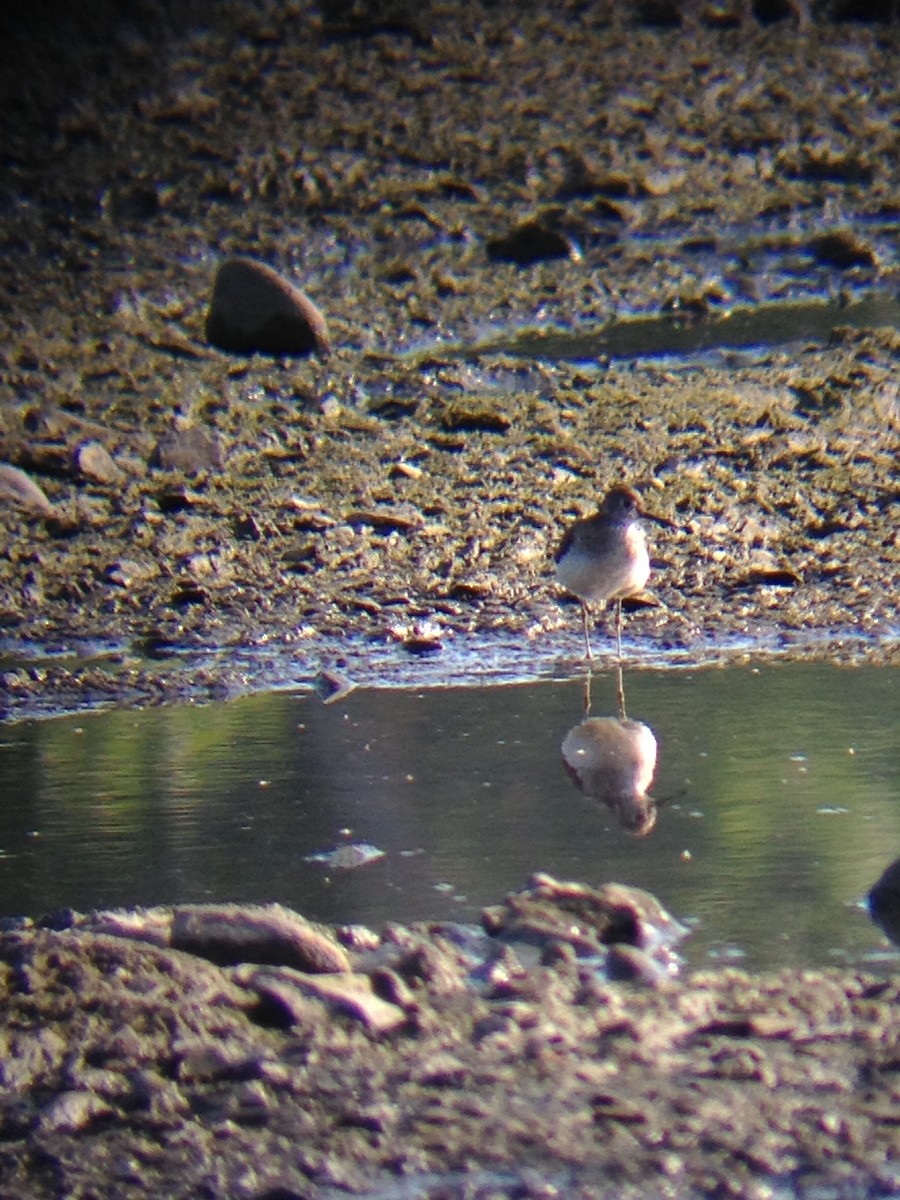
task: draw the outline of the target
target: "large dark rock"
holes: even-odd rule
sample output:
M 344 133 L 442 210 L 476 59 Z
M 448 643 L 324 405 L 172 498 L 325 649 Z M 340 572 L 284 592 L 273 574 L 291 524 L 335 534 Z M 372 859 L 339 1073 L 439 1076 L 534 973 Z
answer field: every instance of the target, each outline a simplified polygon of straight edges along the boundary
M 206 324 L 206 335 L 210 343 L 229 352 L 248 354 L 256 352 L 275 355 L 305 355 L 314 351 L 324 358 L 331 353 L 331 345 L 325 318 L 313 302 L 301 291 L 268 266 L 248 258 L 238 257 L 225 261 L 218 269 Z

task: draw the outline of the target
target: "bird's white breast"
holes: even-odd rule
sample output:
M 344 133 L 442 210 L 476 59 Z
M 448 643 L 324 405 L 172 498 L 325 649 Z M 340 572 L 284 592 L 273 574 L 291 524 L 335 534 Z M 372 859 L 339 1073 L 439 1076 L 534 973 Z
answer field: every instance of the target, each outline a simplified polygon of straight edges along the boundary
M 588 538 L 574 536 L 567 552 L 557 565 L 557 578 L 564 588 L 585 601 L 599 602 L 626 598 L 640 592 L 646 584 L 651 571 L 645 537 L 639 525 L 635 523 L 618 532 L 618 537 L 605 539 L 606 544 L 592 546 Z

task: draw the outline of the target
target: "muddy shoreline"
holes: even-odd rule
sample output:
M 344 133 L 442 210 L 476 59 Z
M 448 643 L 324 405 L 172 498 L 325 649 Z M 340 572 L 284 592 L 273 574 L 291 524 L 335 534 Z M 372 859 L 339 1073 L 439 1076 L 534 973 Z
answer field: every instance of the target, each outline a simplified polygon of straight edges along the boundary
M 4 187 L 6 246 L 0 269 L 5 351 L 0 362 L 0 460 L 29 474 L 53 509 L 36 513 L 3 492 L 0 624 L 10 651 L 8 691 L 24 702 L 57 692 L 99 701 L 164 698 L 205 695 L 209 681 L 178 668 L 182 651 L 276 645 L 315 657 L 344 637 L 384 645 L 502 633 L 576 657 L 572 607 L 560 601 L 550 561 L 562 527 L 616 480 L 628 480 L 679 527 L 654 544 L 653 606 L 633 619 L 634 652 L 800 642 L 820 633 L 821 654 L 842 658 L 844 637 L 891 661 L 897 656 L 897 329 L 841 328 L 838 305 L 830 338 L 696 360 L 532 359 L 495 351 L 461 360 L 457 349 L 530 328 L 586 335 L 632 313 L 673 315 L 686 326 L 720 319 L 736 305 L 896 292 L 897 164 L 885 141 L 896 105 L 895 25 L 832 22 L 825 7 L 800 29 L 787 11 L 771 24 L 684 12 L 682 25 L 631 20 L 613 7 L 557 16 L 435 6 L 428 34 L 376 7 L 266 10 L 170 33 L 126 27 L 111 44 L 123 67 L 113 80 L 98 76 L 87 44 L 82 85 L 49 112 L 38 60 L 6 118 L 14 167 Z M 203 328 L 217 262 L 232 252 L 254 255 L 304 286 L 328 319 L 334 352 L 328 359 L 225 355 L 208 345 Z M 127 656 L 121 673 L 27 662 L 27 647 L 82 650 L 99 640 Z M 28 106 L 29 85 L 46 106 Z
M 164 5 L 138 6 L 127 23 L 100 6 L 92 23 L 6 21 L 3 131 L 9 166 L 0 185 L 0 459 L 40 486 L 48 506 L 0 495 L 0 663 L 5 717 L 97 704 L 212 698 L 294 677 L 310 684 L 322 667 L 382 683 L 419 662 L 432 674 L 485 644 L 540 673 L 578 665 L 577 609 L 559 599 L 549 561 L 563 523 L 588 510 L 609 484 L 626 479 L 678 527 L 654 540 L 653 598 L 628 616 L 629 660 L 753 653 L 898 661 L 898 329 L 833 325 L 828 336 L 692 358 L 527 358 L 505 351 L 458 353 L 530 330 L 590 335 L 636 312 L 700 324 L 736 308 L 831 295 L 837 306 L 898 289 L 898 28 L 878 6 L 568 5 L 563 7 L 355 4 L 194 6 L 177 24 Z M 396 1030 L 373 1028 L 324 990 L 289 975 L 265 1005 L 240 967 L 59 922 L 4 930 L 0 1194 L 21 1199 L 105 1194 L 317 1200 L 342 1195 L 453 1197 L 891 1195 L 899 1191 L 896 984 L 850 972 L 712 973 L 673 983 L 601 981 L 563 938 L 537 964 L 499 955 L 488 996 L 470 989 L 448 930 L 399 928 L 370 936 L 400 949 L 377 976 L 378 1000 L 401 1014 Z M 259 258 L 302 286 L 328 319 L 332 357 L 228 356 L 207 344 L 204 322 L 217 263 L 232 253 Z

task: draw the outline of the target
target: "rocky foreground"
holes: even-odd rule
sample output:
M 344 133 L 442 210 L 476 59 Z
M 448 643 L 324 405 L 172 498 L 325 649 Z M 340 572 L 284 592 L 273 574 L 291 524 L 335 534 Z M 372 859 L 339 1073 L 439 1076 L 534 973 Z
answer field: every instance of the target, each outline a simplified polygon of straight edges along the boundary
M 0 938 L 2 1025 L 0 1195 L 39 1199 L 84 1196 L 284 1200 L 345 1195 L 479 1198 L 771 1196 L 779 1183 L 802 1195 L 891 1196 L 900 1188 L 900 984 L 852 972 L 788 972 L 765 978 L 729 971 L 676 978 L 672 943 L 682 930 L 647 894 L 615 886 L 593 889 L 536 875 L 525 889 L 483 913 L 483 930 L 450 926 L 328 929 L 281 908 L 198 907 L 58 916 L 42 923 L 10 922 Z

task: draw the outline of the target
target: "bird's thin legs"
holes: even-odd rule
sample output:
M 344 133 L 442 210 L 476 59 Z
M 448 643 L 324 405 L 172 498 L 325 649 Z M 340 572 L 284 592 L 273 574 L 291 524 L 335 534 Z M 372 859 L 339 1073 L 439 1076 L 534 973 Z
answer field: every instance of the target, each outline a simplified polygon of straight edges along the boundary
M 615 621 L 617 656 L 618 660 L 621 664 L 622 657 L 621 642 L 622 618 L 622 601 L 620 599 L 616 601 L 616 623 Z
M 583 686 L 583 720 L 587 720 L 589 716 L 591 708 L 591 692 L 592 676 L 589 668 L 585 675 Z
M 586 660 L 590 668 L 593 662 L 589 633 L 589 614 L 587 602 L 582 601 L 581 605 L 583 625 Z
M 620 720 L 624 720 L 626 716 L 624 689 L 623 670 L 620 662 L 617 669 L 617 704 L 618 716 Z

